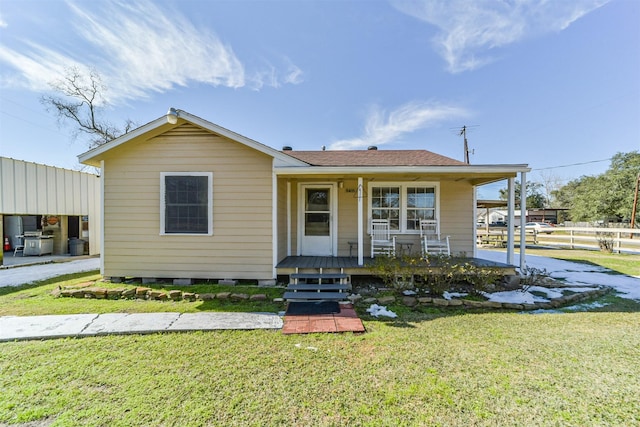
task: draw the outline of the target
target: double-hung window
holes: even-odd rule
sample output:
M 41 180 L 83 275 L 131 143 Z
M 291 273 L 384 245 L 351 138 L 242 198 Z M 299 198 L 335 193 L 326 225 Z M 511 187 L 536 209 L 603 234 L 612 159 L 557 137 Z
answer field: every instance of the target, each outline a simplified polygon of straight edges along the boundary
M 198 235 L 212 235 L 213 223 L 213 192 L 212 188 L 213 178 L 211 172 L 163 172 L 161 177 L 160 233 L 164 235 L 175 234 Z
M 408 183 L 369 183 L 369 219 L 388 219 L 392 231 L 399 233 L 418 233 L 420 229 L 420 220 L 427 219 L 433 220 L 438 218 L 438 183 L 419 183 L 412 182 Z
M 400 214 L 401 210 L 400 203 L 400 187 L 394 186 L 390 186 L 388 187 L 373 187 L 370 192 L 371 196 L 371 205 L 370 210 L 372 219 L 388 219 L 390 228 L 392 230 L 400 230 Z

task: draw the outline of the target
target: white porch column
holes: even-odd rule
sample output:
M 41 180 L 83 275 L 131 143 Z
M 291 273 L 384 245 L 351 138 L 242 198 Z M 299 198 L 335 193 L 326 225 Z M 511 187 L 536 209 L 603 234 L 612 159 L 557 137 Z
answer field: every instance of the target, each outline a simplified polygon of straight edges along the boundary
M 514 265 L 514 231 L 515 209 L 515 178 L 508 178 L 508 206 L 507 229 L 507 264 Z
M 272 270 L 273 278 L 276 279 L 277 277 L 277 271 L 276 267 L 278 260 L 278 199 L 277 176 L 275 172 L 272 167 L 272 236 L 272 263 L 273 267 Z
M 358 218 L 357 222 L 358 232 L 358 265 L 361 266 L 364 264 L 364 252 L 363 243 L 364 245 L 363 226 L 364 222 L 363 217 L 363 178 L 358 176 L 357 197 L 357 204 Z
M 527 221 L 526 210 L 526 172 L 521 172 L 521 180 L 520 197 L 521 201 L 520 232 L 520 271 L 524 272 L 526 265 L 526 232 L 525 225 Z
M 291 204 L 292 206 L 291 199 L 291 182 L 287 179 L 286 192 L 286 202 L 287 206 L 286 211 L 287 233 L 286 231 L 287 239 L 287 256 L 291 256 L 291 235 L 292 237 L 291 228 L 292 223 Z
M 105 163 L 103 159 L 100 162 L 100 228 L 100 274 L 104 277 L 105 269 Z
M 478 234 L 477 224 L 478 220 L 477 211 L 477 186 L 474 186 L 473 189 L 473 232 L 474 240 L 473 251 L 472 255 L 475 259 L 477 256 L 477 252 L 478 244 L 477 240 Z

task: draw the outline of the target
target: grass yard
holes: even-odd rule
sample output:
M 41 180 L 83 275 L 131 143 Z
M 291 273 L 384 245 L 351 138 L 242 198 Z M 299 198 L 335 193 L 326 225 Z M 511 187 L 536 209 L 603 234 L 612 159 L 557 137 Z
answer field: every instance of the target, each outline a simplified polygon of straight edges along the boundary
M 54 298 L 51 292 L 58 287 L 77 286 L 102 279 L 98 272 L 91 272 L 67 275 L 28 285 L 0 288 L 0 316 L 13 315 L 23 316 L 28 315 L 95 313 L 180 312 L 221 311 L 277 312 L 284 309 L 284 305 L 271 302 L 273 298 L 282 297 L 283 290 L 278 288 L 266 288 L 235 286 L 224 286 L 207 284 L 201 285 L 178 286 L 170 284 L 144 285 L 159 290 L 180 290 L 198 293 L 212 293 L 225 292 L 255 294 L 266 294 L 269 300 L 260 302 L 212 300 L 191 302 L 185 301 L 150 301 L 130 299 L 109 300 L 99 299 Z M 113 284 L 101 282 L 95 286 L 110 288 L 135 287 L 137 284 Z
M 0 343 L 0 423 L 23 423 L 44 419 L 53 426 L 200 426 L 241 425 L 366 426 L 441 425 L 445 426 L 548 425 L 639 425 L 640 407 L 636 402 L 640 388 L 640 313 L 584 313 L 552 315 L 499 314 L 455 315 L 414 322 L 366 321 L 367 334 L 323 334 L 286 336 L 274 331 L 233 331 L 124 336 L 9 343 Z
M 386 321 L 373 319 L 358 307 L 368 333 L 362 334 L 283 335 L 280 331 L 224 331 L 133 335 L 0 343 L 0 425 L 45 426 L 278 426 L 393 426 L 604 425 L 617 426 L 640 425 L 640 343 L 638 302 L 607 295 L 613 304 L 588 312 L 559 314 L 469 313 L 462 310 L 414 309 L 397 304 L 389 306 L 400 318 Z M 16 288 L 0 288 L 0 315 L 19 315 L 124 312 L 279 311 L 285 306 L 271 302 L 94 300 L 52 297 L 52 289 L 100 279 L 96 272 L 72 275 Z M 639 259 L 620 256 L 585 251 L 579 259 L 632 275 Z M 282 295 L 282 289 L 199 285 L 186 288 L 200 292 L 230 292 L 266 293 L 270 299 Z M 577 251 L 528 249 L 528 253 L 570 259 Z M 166 290 L 181 287 L 157 285 Z

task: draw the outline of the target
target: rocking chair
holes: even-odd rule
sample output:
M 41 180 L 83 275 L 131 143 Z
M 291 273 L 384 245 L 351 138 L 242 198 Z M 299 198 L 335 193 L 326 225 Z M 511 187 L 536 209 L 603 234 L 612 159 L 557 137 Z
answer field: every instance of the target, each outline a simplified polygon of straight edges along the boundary
M 449 236 L 441 238 L 438 226 L 438 222 L 435 220 L 420 220 L 420 232 L 422 248 L 422 255 L 425 257 L 430 254 L 443 254 L 450 255 L 450 249 Z
M 371 257 L 373 258 L 377 255 L 395 256 L 395 243 L 396 236 L 391 236 L 389 222 L 387 219 L 372 219 L 371 228 Z

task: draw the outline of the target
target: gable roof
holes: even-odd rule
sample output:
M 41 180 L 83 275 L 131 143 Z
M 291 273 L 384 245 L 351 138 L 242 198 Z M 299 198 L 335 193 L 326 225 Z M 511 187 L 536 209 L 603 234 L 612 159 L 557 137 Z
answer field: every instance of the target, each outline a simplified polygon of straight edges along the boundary
M 150 137 L 158 135 L 180 126 L 187 122 L 211 132 L 247 146 L 274 158 L 274 164 L 281 166 L 307 166 L 303 162 L 292 157 L 284 155 L 281 151 L 277 150 L 196 116 L 182 110 L 171 109 L 178 117 L 177 122 L 171 123 L 168 119 L 168 114 L 163 116 L 115 139 L 105 144 L 99 146 L 79 155 L 78 158 L 81 163 L 88 164 L 94 166 L 99 166 L 104 154 L 111 150 L 139 137 Z
M 425 150 L 340 150 L 336 151 L 283 151 L 283 153 L 314 166 L 467 166 L 466 163 L 447 157 Z
M 184 111 L 171 109 L 169 113 L 105 144 L 79 155 L 78 159 L 82 163 L 98 167 L 111 151 L 131 141 L 143 141 L 170 131 L 187 123 L 191 124 L 217 135 L 222 136 L 272 157 L 274 172 L 280 176 L 307 176 L 359 174 L 379 175 L 403 173 L 414 174 L 431 174 L 435 176 L 446 176 L 452 179 L 465 179 L 476 185 L 492 182 L 515 176 L 519 172 L 530 172 L 527 164 L 500 164 L 472 165 L 425 150 L 377 150 L 309 151 L 277 150 Z

